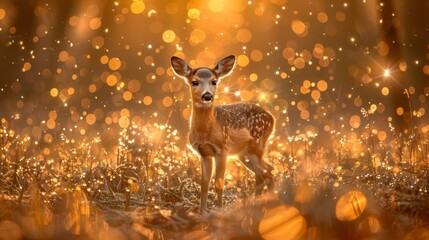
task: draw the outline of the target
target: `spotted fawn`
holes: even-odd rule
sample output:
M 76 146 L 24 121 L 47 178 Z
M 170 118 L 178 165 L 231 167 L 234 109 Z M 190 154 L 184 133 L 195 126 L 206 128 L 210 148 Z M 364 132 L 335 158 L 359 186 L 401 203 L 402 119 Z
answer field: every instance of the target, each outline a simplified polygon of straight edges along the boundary
M 246 167 L 255 173 L 256 183 L 255 191 L 257 195 L 263 192 L 265 184 L 270 191 L 274 188 L 273 174 L 273 167 L 262 160 L 268 138 L 272 135 L 275 120 L 271 114 L 259 106 L 251 103 L 241 103 L 217 106 L 213 102 L 217 87 L 220 81 L 231 73 L 235 65 L 235 56 L 231 55 L 219 61 L 214 68 L 203 67 L 192 69 L 185 60 L 175 56 L 171 57 L 171 66 L 177 76 L 183 79 L 190 87 L 192 99 L 192 111 L 190 122 L 189 142 L 192 147 L 200 156 L 202 173 L 201 182 L 201 203 L 200 210 L 203 214 L 206 210 L 209 185 L 212 173 L 213 159 L 215 163 L 215 187 L 217 195 L 217 205 L 222 208 L 222 199 L 224 184 L 224 178 L 227 156 L 236 155 Z

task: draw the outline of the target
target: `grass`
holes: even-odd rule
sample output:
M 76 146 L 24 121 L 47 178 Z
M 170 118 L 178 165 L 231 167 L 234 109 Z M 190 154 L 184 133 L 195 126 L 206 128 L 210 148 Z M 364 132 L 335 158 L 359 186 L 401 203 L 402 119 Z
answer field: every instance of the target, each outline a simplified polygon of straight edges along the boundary
M 213 189 L 209 194 L 210 213 L 203 215 L 198 214 L 200 185 L 199 160 L 188 148 L 179 146 L 182 139 L 170 125 L 132 126 L 121 131 L 117 139 L 104 136 L 88 137 L 73 140 L 62 133 L 60 142 L 43 147 L 5 127 L 1 130 L 0 189 L 0 239 L 127 239 L 293 239 L 425 239 L 429 234 L 429 208 L 428 135 L 420 131 L 412 131 L 408 134 L 398 133 L 390 123 L 392 141 L 381 140 L 375 136 L 375 126 L 367 115 L 367 127 L 357 134 L 343 129 L 333 132 L 329 148 L 319 143 L 327 140 L 311 132 L 287 138 L 279 134 L 272 141 L 266 160 L 276 167 L 276 192 L 253 196 L 254 182 L 252 174 L 237 161 L 229 161 L 226 177 L 224 200 L 226 208 L 218 209 L 214 205 L 215 195 Z

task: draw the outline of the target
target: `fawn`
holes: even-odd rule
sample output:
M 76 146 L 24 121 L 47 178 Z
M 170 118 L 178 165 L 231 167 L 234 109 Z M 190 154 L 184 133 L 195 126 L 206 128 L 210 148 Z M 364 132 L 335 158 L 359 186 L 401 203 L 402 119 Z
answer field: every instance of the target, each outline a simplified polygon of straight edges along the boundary
M 171 57 L 171 66 L 177 76 L 184 79 L 191 89 L 192 103 L 192 113 L 190 125 L 189 141 L 192 147 L 200 156 L 202 172 L 201 183 L 201 203 L 200 210 L 203 214 L 207 207 L 208 190 L 212 172 L 213 157 L 215 161 L 215 187 L 217 195 L 217 205 L 222 208 L 222 199 L 227 155 L 236 155 L 246 167 L 255 173 L 256 181 L 255 193 L 261 194 L 266 183 L 269 190 L 273 190 L 274 186 L 273 175 L 273 167 L 264 162 L 262 158 L 267 140 L 272 133 L 274 126 L 274 119 L 271 114 L 255 104 L 244 103 L 216 106 L 213 102 L 217 86 L 221 79 L 229 75 L 235 66 L 235 56 L 231 55 L 219 61 L 213 69 L 205 67 L 191 69 L 185 60 L 175 56 Z

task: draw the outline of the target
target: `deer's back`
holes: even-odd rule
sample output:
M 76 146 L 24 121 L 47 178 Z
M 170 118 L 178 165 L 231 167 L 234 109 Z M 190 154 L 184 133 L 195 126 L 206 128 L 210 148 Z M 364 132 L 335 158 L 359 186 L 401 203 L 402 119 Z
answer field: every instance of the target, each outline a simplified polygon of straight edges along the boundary
M 261 137 L 264 142 L 271 134 L 274 126 L 274 119 L 272 115 L 261 107 L 251 103 L 236 103 L 238 104 L 233 104 L 217 106 L 215 108 L 215 116 L 218 123 L 225 131 L 232 130 L 247 129 L 251 136 L 255 139 L 260 139 Z

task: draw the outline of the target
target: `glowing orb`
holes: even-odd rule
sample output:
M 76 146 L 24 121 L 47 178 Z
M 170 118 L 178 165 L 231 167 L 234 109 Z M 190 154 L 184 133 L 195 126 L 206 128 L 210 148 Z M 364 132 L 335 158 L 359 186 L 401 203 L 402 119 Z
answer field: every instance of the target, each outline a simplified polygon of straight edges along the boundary
M 116 76 L 112 74 L 113 75 L 109 75 L 106 80 L 106 81 L 109 86 L 113 86 L 116 85 L 116 84 L 118 80 Z
M 358 191 L 350 191 L 342 196 L 338 201 L 336 205 L 336 218 L 342 221 L 350 221 L 354 220 L 360 216 L 363 212 L 365 209 L 367 204 L 367 200 L 365 196 L 362 192 Z
M 304 218 L 300 215 L 299 211 L 295 208 L 290 206 L 281 205 L 274 208 L 268 210 L 259 225 L 259 232 L 263 239 L 269 240 L 276 239 L 281 239 L 285 240 L 290 239 L 298 239 L 302 236 L 306 229 L 306 223 Z
M 390 71 L 391 70 L 387 69 L 385 71 L 384 69 L 384 74 L 382 74 L 386 77 L 389 77 L 390 75 Z
M 245 55 L 239 55 L 237 59 L 237 64 L 242 67 L 247 66 L 249 63 L 249 58 Z
M 118 70 L 121 66 L 121 60 L 118 58 L 115 57 L 110 59 L 108 64 L 110 69 L 113 71 Z
M 303 34 L 306 30 L 307 27 L 306 26 L 303 21 L 298 20 L 294 20 L 291 25 L 292 29 L 295 34 L 299 35 Z
M 175 32 L 171 30 L 168 30 L 164 31 L 164 32 L 162 36 L 164 42 L 169 43 L 173 42 L 175 40 L 176 36 Z
M 138 1 L 133 1 L 131 5 L 131 12 L 135 14 L 139 14 L 143 12 L 145 8 L 145 5 L 143 1 L 140 1 L 136 0 Z
M 2 20 L 6 15 L 6 11 L 4 9 L 0 8 L 0 20 Z
M 53 98 L 54 97 L 58 96 L 58 92 L 59 93 L 57 88 L 53 88 L 50 90 L 50 94 Z
M 198 19 L 200 15 L 200 13 L 199 9 L 195 8 L 192 8 L 188 10 L 188 17 L 191 19 Z

